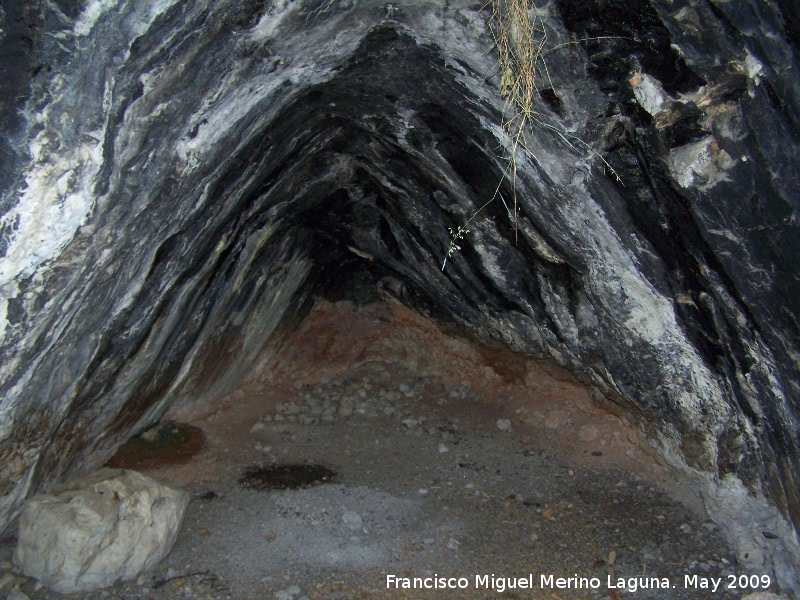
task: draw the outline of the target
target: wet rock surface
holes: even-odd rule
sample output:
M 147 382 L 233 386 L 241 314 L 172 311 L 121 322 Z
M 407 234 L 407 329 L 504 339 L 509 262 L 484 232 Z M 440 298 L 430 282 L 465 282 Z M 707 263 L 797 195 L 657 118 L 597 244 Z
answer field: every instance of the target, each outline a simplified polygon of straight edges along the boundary
M 4 82 L 0 104 L 0 210 L 0 524 L 7 532 L 26 497 L 105 462 L 120 444 L 179 407 L 206 407 L 235 387 L 265 349 L 273 353 L 318 297 L 364 303 L 378 295 L 391 296 L 474 339 L 494 342 L 525 355 L 550 356 L 626 408 L 669 462 L 701 491 L 713 520 L 724 527 L 742 566 L 775 574 L 787 589 L 798 589 L 800 501 L 798 276 L 798 47 L 797 10 L 790 2 L 556 1 L 538 6 L 547 76 L 532 107 L 536 118 L 509 178 L 512 143 L 502 129 L 505 108 L 483 4 L 466 2 L 173 1 L 25 0 L 0 11 Z M 489 202 L 442 268 L 456 232 L 497 192 L 508 202 Z M 326 422 L 310 405 L 307 413 L 283 413 L 305 427 Z M 569 412 L 555 406 L 545 417 L 555 432 L 568 424 Z M 336 404 L 359 415 L 359 399 Z

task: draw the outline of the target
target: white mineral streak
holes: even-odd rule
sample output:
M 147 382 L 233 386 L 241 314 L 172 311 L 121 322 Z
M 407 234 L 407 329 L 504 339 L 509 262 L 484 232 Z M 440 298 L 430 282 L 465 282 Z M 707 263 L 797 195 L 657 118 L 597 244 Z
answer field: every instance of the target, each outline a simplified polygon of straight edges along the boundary
M 486 273 L 496 281 L 503 287 L 508 287 L 503 268 L 500 265 L 498 259 L 499 258 L 497 249 L 483 244 L 476 244 L 475 248 L 481 259 L 481 263 Z
M 117 9 L 121 0 L 94 0 L 88 3 L 78 18 L 73 30 L 76 36 L 83 37 L 88 36 L 99 20 L 108 12 Z M 137 2 L 136 10 L 138 18 L 129 23 L 131 36 L 136 37 L 147 31 L 158 16 L 176 4 L 177 0 L 152 0 L 148 2 Z M 127 6 L 128 2 L 123 3 L 123 9 Z
M 277 0 L 270 9 L 264 13 L 259 22 L 252 30 L 249 35 L 250 39 L 255 42 L 261 42 L 274 37 L 278 28 L 287 17 L 294 12 L 297 12 L 301 5 L 301 3 L 292 2 L 291 0 Z
M 72 238 L 79 227 L 83 225 L 91 214 L 95 201 L 93 186 L 102 162 L 102 143 L 85 143 L 60 154 L 43 154 L 47 133 L 43 132 L 30 145 L 30 150 L 35 162 L 25 176 L 26 188 L 20 196 L 18 204 L 2 218 L 3 224 L 12 225 L 14 232 L 5 256 L 0 259 L 0 342 L 4 338 L 7 325 L 6 312 L 8 300 L 17 297 L 18 289 L 15 280 L 21 277 L 28 277 L 43 263 L 59 255 Z M 102 132 L 97 132 L 97 139 L 102 139 Z
M 28 145 L 33 162 L 25 177 L 26 188 L 22 191 L 16 206 L 2 217 L 0 222 L 13 232 L 5 256 L 0 259 L 0 343 L 4 339 L 8 323 L 7 316 L 8 300 L 18 297 L 17 279 L 31 276 L 41 265 L 58 256 L 73 238 L 78 228 L 85 224 L 93 211 L 96 199 L 93 190 L 103 160 L 102 147 L 105 131 L 88 132 L 84 139 L 91 140 L 58 153 L 50 151 L 59 135 L 51 129 L 56 121 L 46 111 L 31 118 L 47 126 Z M 117 8 L 120 0 L 95 0 L 88 3 L 77 20 L 74 29 L 75 36 L 87 36 L 104 14 Z M 175 4 L 178 0 L 154 0 L 141 5 L 131 27 L 132 40 L 148 29 L 159 15 Z M 106 113 L 111 109 L 111 88 L 107 86 L 103 106 Z
M 729 420 L 730 409 L 722 396 L 715 378 L 707 369 L 691 343 L 687 340 L 676 319 L 672 302 L 656 290 L 638 269 L 634 260 L 600 210 L 578 204 L 563 207 L 569 222 L 585 224 L 584 245 L 587 239 L 594 239 L 594 246 L 590 251 L 595 253 L 591 266 L 590 286 L 595 289 L 595 298 L 614 298 L 625 307 L 628 315 L 620 315 L 619 323 L 624 329 L 620 336 L 631 340 L 637 339 L 657 349 L 653 354 L 659 361 L 659 371 L 665 374 L 665 387 L 674 394 L 673 401 L 677 402 L 690 420 L 724 426 Z M 592 202 L 588 197 L 585 202 L 591 206 Z
M 133 25 L 131 30 L 134 35 L 138 37 L 148 30 L 158 16 L 165 12 L 178 2 L 178 0 L 164 0 L 160 1 L 154 0 L 149 5 L 144 13 L 144 18 L 136 20 Z
M 757 86 L 760 82 L 760 78 L 763 73 L 763 64 L 748 52 L 744 62 L 744 66 L 748 77 L 754 80 Z
M 75 34 L 79 36 L 87 36 L 89 34 L 103 14 L 114 8 L 119 4 L 119 0 L 94 0 L 87 5 L 77 19 L 74 29 Z
M 239 74 L 234 72 L 227 75 L 220 84 L 218 89 L 198 112 L 192 122 L 200 121 L 196 133 L 193 137 L 185 136 L 176 145 L 176 152 L 185 165 L 184 174 L 190 172 L 200 164 L 204 151 L 215 148 L 220 139 L 230 133 L 232 125 L 249 115 L 255 106 L 273 93 L 286 79 L 266 76 L 252 79 L 252 84 L 247 86 L 238 86 Z M 302 77 L 304 69 L 296 69 L 286 76 Z
M 709 135 L 694 143 L 675 148 L 670 151 L 669 162 L 671 172 L 678 184 L 687 189 L 697 187 L 702 190 L 709 189 L 721 181 L 729 180 L 726 171 L 732 168 L 735 162 L 726 151 L 720 148 L 718 142 L 713 136 Z
M 684 188 L 691 188 L 697 181 L 708 180 L 711 175 L 712 167 L 711 145 L 713 140 L 713 136 L 707 136 L 697 142 L 680 147 L 670 152 L 670 165 L 672 174 L 678 183 Z
M 629 81 L 632 87 L 637 101 L 648 113 L 654 116 L 664 110 L 666 105 L 672 101 L 671 97 L 667 94 L 658 80 L 650 75 L 645 73 L 636 73 Z

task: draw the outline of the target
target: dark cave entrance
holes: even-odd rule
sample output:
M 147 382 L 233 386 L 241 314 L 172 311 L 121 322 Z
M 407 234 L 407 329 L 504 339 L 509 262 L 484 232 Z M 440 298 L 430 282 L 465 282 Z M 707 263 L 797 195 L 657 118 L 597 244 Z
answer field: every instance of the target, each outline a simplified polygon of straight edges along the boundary
M 207 445 L 190 461 L 152 466 L 144 472 L 192 491 L 193 498 L 182 533 L 172 553 L 151 577 L 156 584 L 170 571 L 196 594 L 223 580 L 228 591 L 275 594 L 296 584 L 309 597 L 384 598 L 386 573 L 437 572 L 469 577 L 470 587 L 452 598 L 482 598 L 487 590 L 473 587 L 474 575 L 485 570 L 508 576 L 539 576 L 571 577 L 578 573 L 600 584 L 597 597 L 613 592 L 620 574 L 639 573 L 645 563 L 652 577 L 666 577 L 676 590 L 659 590 L 661 598 L 693 598 L 693 590 L 683 590 L 683 570 L 719 576 L 734 559 L 716 527 L 708 521 L 696 496 L 658 459 L 639 430 L 621 411 L 554 363 L 466 340 L 400 303 L 387 284 L 371 281 L 366 289 L 352 290 L 347 298 L 319 299 L 277 349 L 268 349 L 232 391 L 203 406 L 177 406 L 165 418 L 203 429 Z M 250 473 L 284 472 L 288 464 L 326 470 L 328 479 L 291 490 L 268 490 L 240 484 Z M 571 590 L 563 598 L 586 598 L 586 590 Z M 129 590 L 120 583 L 121 598 Z

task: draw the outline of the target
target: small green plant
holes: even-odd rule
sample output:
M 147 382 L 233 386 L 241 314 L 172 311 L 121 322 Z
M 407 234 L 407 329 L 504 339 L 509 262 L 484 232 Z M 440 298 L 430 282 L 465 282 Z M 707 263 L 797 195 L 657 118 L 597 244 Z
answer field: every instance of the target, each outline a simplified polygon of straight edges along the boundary
M 506 100 L 502 125 L 511 142 L 508 152 L 508 164 L 492 197 L 486 202 L 458 229 L 449 228 L 451 241 L 442 266 L 444 272 L 448 258 L 461 248 L 459 243 L 469 231 L 468 227 L 487 206 L 499 198 L 503 203 L 514 227 L 515 235 L 517 231 L 517 155 L 519 148 L 535 159 L 535 155 L 526 144 L 525 137 L 529 127 L 539 127 L 548 130 L 575 151 L 581 146 L 598 155 L 615 177 L 619 178 L 613 168 L 584 141 L 545 121 L 535 109 L 535 102 L 539 94 L 538 80 L 545 79 L 553 90 L 553 85 L 543 56 L 574 42 L 558 45 L 546 50 L 547 32 L 541 11 L 532 0 L 489 0 L 491 12 L 487 25 L 494 39 L 498 57 L 498 70 L 500 74 L 500 97 Z M 503 183 L 507 178 L 511 184 L 513 209 L 509 207 L 500 191 Z
M 470 230 L 467 228 L 474 220 L 488 205 L 499 197 L 509 213 L 513 223 L 515 214 L 512 214 L 505 200 L 500 192 L 500 187 L 507 176 L 511 163 L 509 163 L 509 166 L 503 175 L 499 184 L 492 197 L 476 211 L 472 215 L 466 222 L 455 231 L 451 228 L 448 228 L 451 238 L 451 242 L 443 262 L 442 271 L 444 271 L 447 261 L 454 252 L 462 250 L 459 243 Z

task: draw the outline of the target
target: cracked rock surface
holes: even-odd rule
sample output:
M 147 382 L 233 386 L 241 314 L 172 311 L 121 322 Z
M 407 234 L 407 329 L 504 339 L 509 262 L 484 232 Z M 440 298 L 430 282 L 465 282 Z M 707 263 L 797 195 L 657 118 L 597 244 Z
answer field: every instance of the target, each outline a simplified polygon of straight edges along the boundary
M 546 68 L 534 105 L 536 118 L 509 178 L 510 141 L 503 130 L 504 106 L 483 4 L 463 1 L 400 3 L 298 0 L 102 0 L 25 0 L 0 9 L 2 61 L 0 201 L 0 524 L 8 531 L 26 496 L 104 463 L 122 442 L 180 408 L 201 410 L 229 392 L 264 354 L 275 354 L 318 297 L 362 303 L 376 294 L 390 295 L 472 339 L 500 345 L 527 357 L 550 357 L 616 402 L 659 452 L 703 497 L 709 516 L 722 527 L 743 570 L 772 573 L 785 590 L 798 591 L 800 357 L 797 212 L 800 109 L 798 8 L 787 0 L 675 1 L 558 0 L 535 6 L 542 26 Z M 442 269 L 452 237 L 496 192 L 506 201 L 493 201 L 475 218 Z

